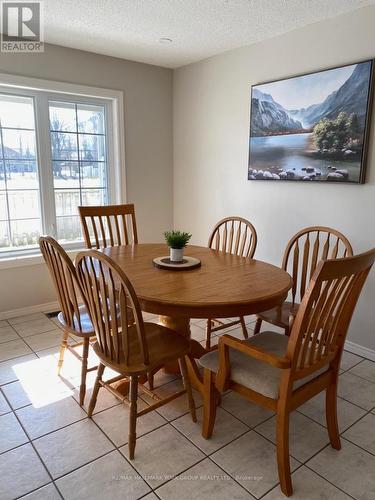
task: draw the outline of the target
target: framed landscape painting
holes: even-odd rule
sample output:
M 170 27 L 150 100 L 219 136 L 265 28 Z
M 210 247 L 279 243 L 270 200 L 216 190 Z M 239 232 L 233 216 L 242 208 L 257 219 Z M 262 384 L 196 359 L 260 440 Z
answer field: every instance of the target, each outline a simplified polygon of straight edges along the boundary
M 365 172 L 373 88 L 373 59 L 362 62 L 272 82 L 252 86 L 251 101 L 248 180 L 328 181 L 335 182 L 363 183 L 365 179 Z

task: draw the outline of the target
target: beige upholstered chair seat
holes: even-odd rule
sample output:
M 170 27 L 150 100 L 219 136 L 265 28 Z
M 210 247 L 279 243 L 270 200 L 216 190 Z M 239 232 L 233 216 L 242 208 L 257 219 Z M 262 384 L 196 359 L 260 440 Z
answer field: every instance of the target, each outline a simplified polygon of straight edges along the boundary
M 269 398 L 277 399 L 279 395 L 279 387 L 282 370 L 237 351 L 230 349 L 231 381 L 238 383 Z M 289 338 L 287 336 L 273 332 L 261 332 L 263 333 L 243 341 L 243 343 L 257 346 L 271 353 L 281 357 L 285 355 Z M 212 351 L 200 358 L 199 361 L 200 365 L 216 373 L 218 371 L 219 363 L 218 351 Z M 295 382 L 294 389 L 298 388 L 327 370 L 328 366 L 326 366 L 306 377 Z

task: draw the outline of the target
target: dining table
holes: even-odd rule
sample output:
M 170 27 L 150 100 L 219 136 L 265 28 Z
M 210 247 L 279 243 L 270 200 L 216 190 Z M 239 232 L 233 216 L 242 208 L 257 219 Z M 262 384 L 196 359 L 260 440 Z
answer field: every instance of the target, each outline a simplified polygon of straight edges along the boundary
M 198 341 L 191 339 L 190 320 L 194 318 L 208 319 L 213 318 L 230 318 L 255 314 L 280 305 L 286 298 L 292 286 L 292 279 L 287 272 L 269 263 L 201 246 L 189 245 L 185 248 L 185 255 L 201 260 L 201 266 L 197 268 L 177 271 L 157 268 L 153 262 L 154 258 L 168 255 L 168 246 L 160 243 L 144 243 L 129 245 L 108 247 L 102 250 L 107 255 L 123 270 L 133 285 L 143 311 L 157 315 L 159 323 L 190 339 L 191 350 L 188 362 L 189 376 L 194 387 L 203 394 L 203 378 L 196 361 L 208 351 Z

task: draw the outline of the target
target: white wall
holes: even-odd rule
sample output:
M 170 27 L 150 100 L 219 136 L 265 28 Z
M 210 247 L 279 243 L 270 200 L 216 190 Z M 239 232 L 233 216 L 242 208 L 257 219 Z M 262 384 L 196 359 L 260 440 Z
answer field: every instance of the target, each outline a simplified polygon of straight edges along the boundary
M 206 244 L 210 229 L 217 220 L 226 215 L 240 215 L 252 220 L 258 232 L 259 241 L 256 257 L 279 265 L 287 240 L 300 228 L 311 225 L 327 225 L 338 229 L 349 237 L 356 253 L 375 246 L 375 176 L 374 125 L 371 136 L 366 185 L 344 185 L 280 182 L 252 182 L 247 180 L 250 92 L 250 85 L 375 57 L 375 7 L 368 7 L 347 15 L 309 26 L 261 43 L 229 52 L 179 69 L 174 74 L 174 227 L 192 232 L 195 243 Z M 373 271 L 357 308 L 350 333 L 350 340 L 375 351 L 375 271 Z
M 119 90 L 124 91 L 124 99 L 126 166 L 127 183 L 126 188 L 128 201 L 135 203 L 140 242 L 160 241 L 163 231 L 171 227 L 172 223 L 172 74 L 171 70 L 47 44 L 44 54 L 10 54 L 0 53 L 0 72 Z M 0 269 L 0 315 L 5 311 L 48 303 L 55 300 L 55 295 L 44 265 L 35 265 L 20 268 Z

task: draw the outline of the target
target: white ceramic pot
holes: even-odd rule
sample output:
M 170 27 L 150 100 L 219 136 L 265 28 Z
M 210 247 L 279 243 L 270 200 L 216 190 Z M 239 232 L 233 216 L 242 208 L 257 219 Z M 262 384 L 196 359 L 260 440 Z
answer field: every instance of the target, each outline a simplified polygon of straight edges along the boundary
M 181 262 L 183 259 L 184 248 L 179 249 L 175 248 L 170 248 L 170 260 L 173 262 Z

